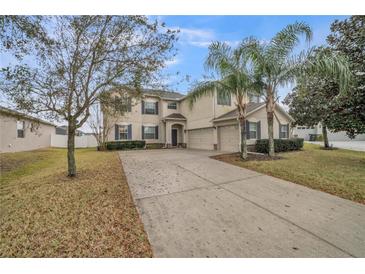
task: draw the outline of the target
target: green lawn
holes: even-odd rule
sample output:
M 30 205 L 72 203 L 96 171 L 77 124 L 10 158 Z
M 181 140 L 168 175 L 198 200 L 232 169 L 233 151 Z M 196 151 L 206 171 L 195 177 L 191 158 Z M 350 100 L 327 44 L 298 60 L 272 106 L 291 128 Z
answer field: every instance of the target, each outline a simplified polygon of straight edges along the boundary
M 343 198 L 365 204 L 365 153 L 341 149 L 335 150 L 322 150 L 319 145 L 305 144 L 303 151 L 281 153 L 277 155 L 283 158 L 278 160 L 256 161 L 241 161 L 237 154 L 226 155 L 220 157 L 216 157 L 216 159 L 263 173 L 309 187 L 327 192 Z
M 90 149 L 81 149 L 76 152 L 78 174 L 76 178 L 71 179 L 66 176 L 66 151 L 62 149 L 46 149 L 37 151 L 1 154 L 0 213 L 0 257 L 152 257 L 152 251 L 138 214 L 131 197 L 127 183 L 118 156 L 116 152 L 100 152 Z

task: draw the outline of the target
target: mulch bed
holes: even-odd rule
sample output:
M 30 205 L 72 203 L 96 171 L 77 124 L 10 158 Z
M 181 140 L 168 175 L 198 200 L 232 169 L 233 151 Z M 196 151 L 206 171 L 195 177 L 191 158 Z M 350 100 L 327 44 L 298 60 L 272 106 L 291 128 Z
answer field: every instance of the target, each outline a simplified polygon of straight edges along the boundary
M 240 153 L 233 153 L 229 154 L 223 154 L 219 155 L 211 156 L 211 158 L 222 161 L 229 162 L 226 160 L 233 161 L 268 161 L 279 160 L 283 158 L 279 156 L 270 157 L 266 154 L 256 154 L 250 153 L 248 154 L 248 158 L 245 160 L 241 159 L 240 157 Z

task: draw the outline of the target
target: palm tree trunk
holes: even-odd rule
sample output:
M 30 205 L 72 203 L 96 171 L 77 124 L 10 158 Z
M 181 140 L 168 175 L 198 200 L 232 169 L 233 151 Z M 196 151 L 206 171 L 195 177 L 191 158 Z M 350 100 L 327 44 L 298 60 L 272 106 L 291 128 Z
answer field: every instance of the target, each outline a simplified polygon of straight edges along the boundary
M 326 124 L 325 126 L 323 123 L 322 128 L 322 133 L 323 137 L 324 145 L 325 148 L 329 148 L 329 144 L 327 130 Z
M 246 120 L 244 116 L 243 116 L 239 118 L 240 124 L 240 128 L 241 146 L 241 159 L 246 160 L 248 156 L 247 152 L 246 129 Z
M 273 91 L 271 87 L 270 86 L 267 90 L 267 95 L 266 106 L 267 116 L 268 130 L 269 150 L 269 156 L 271 157 L 275 156 L 274 139 L 273 127 L 274 117 L 274 96 Z
M 69 122 L 68 129 L 68 138 L 67 149 L 68 171 L 68 175 L 69 177 L 73 177 L 76 176 L 76 165 L 74 153 L 75 149 L 75 138 L 76 128 L 73 124 Z

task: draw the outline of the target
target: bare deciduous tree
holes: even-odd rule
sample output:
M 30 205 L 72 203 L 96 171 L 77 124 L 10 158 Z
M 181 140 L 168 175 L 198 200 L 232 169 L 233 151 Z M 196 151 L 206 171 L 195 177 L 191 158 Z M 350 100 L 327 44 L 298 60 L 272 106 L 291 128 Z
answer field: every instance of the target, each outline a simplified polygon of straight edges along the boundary
M 176 38 L 175 32 L 165 28 L 163 24 L 156 22 L 150 22 L 146 16 L 60 16 L 47 18 L 43 23 L 42 18 L 38 18 L 40 27 L 46 31 L 47 40 L 30 38 L 24 46 L 28 49 L 23 51 L 27 56 L 10 67 L 3 68 L 1 72 L 1 88 L 8 97 L 16 104 L 17 108 L 35 114 L 44 113 L 43 117 L 63 119 L 68 122 L 68 176 L 76 176 L 76 167 L 74 154 L 76 130 L 86 122 L 90 115 L 90 107 L 99 99 L 100 95 L 112 89 L 118 91 L 121 86 L 132 88 L 137 91 L 151 80 L 157 71 L 165 65 L 165 61 L 171 57 L 174 42 Z M 12 24 L 6 24 L 3 32 L 10 32 L 6 28 Z

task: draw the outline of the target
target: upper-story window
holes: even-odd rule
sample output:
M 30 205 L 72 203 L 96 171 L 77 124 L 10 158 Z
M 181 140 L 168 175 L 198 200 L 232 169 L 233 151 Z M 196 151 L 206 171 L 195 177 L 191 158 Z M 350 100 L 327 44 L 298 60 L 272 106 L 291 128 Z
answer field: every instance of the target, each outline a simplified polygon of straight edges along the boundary
M 158 102 L 148 102 L 142 101 L 142 114 L 158 114 Z
M 230 94 L 226 94 L 218 93 L 217 98 L 217 104 L 220 105 L 225 105 L 230 106 L 231 104 L 231 96 Z
M 175 109 L 176 111 L 177 107 L 177 103 L 175 102 L 169 102 L 167 106 L 168 109 Z
M 23 121 L 17 121 L 17 138 L 24 138 L 25 136 L 24 132 L 25 130 L 25 122 Z
M 115 97 L 114 102 L 115 108 L 117 111 L 130 112 L 131 112 L 131 107 L 132 105 L 131 98 L 127 98 Z

